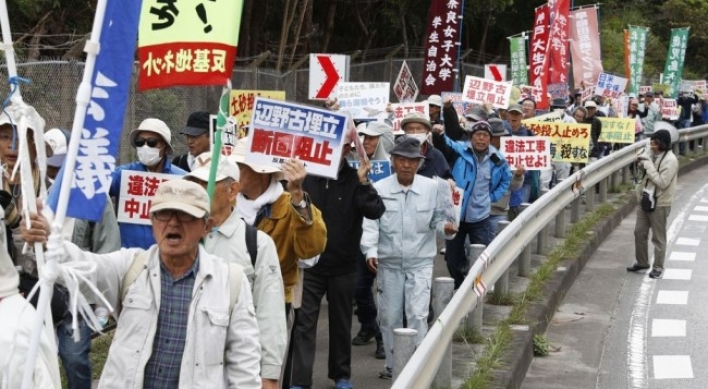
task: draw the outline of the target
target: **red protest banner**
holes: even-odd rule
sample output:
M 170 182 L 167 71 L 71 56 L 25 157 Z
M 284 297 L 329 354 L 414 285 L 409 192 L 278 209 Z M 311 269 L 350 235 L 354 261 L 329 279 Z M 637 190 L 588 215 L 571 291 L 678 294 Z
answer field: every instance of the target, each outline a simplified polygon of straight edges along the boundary
M 550 28 L 549 47 L 549 55 L 550 65 L 549 69 L 550 75 L 549 84 L 566 84 L 568 81 L 569 65 L 568 50 L 568 38 L 570 25 L 568 20 L 569 12 L 569 0 L 556 0 L 552 2 L 551 13 L 552 24 Z
M 461 6 L 459 0 L 432 0 L 428 15 L 424 64 L 421 93 L 425 95 L 440 94 L 444 91 L 455 90 L 454 85 L 460 30 L 460 18 Z
M 548 50 L 550 10 L 548 4 L 536 8 L 532 36 L 530 54 L 530 82 L 532 86 L 541 90 L 541 100 L 536 100 L 538 109 L 543 109 L 548 106 L 547 92 L 548 74 Z
M 573 11 L 571 15 L 571 29 L 570 33 L 571 41 L 571 53 L 573 64 L 573 76 L 576 87 L 581 87 L 586 88 L 597 83 L 599 74 L 603 72 L 601 57 L 597 15 L 597 11 L 594 7 Z

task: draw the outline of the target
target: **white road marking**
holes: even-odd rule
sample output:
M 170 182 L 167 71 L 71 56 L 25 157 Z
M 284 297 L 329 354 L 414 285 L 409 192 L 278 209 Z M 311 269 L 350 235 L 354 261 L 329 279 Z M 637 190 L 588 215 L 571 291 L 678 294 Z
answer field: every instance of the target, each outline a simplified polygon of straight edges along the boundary
M 684 269 L 668 268 L 663 271 L 662 279 L 669 280 L 691 280 L 692 274 L 692 269 Z
M 708 215 L 690 215 L 688 219 L 690 221 L 697 221 L 704 222 L 708 221 Z
M 686 252 L 673 251 L 669 256 L 669 260 L 676 261 L 695 261 L 696 253 Z
M 655 319 L 652 320 L 652 321 L 652 337 L 686 337 L 686 320 Z
M 677 305 L 686 305 L 688 301 L 688 291 L 675 291 L 659 290 L 657 295 L 656 304 Z
M 675 243 L 675 245 L 695 246 L 699 245 L 701 240 L 700 239 L 696 239 L 683 237 L 679 237 Z
M 708 212 L 708 206 L 696 206 L 694 209 L 694 211 L 701 212 Z
M 656 379 L 681 379 L 692 378 L 694 377 L 690 355 L 653 355 L 654 377 Z

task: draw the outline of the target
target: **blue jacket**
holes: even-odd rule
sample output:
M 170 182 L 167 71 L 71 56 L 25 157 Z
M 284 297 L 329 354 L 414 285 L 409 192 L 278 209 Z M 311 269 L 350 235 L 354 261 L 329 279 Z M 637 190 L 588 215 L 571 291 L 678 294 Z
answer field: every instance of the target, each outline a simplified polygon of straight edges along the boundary
M 467 209 L 467 203 L 472 194 L 476 178 L 477 168 L 477 159 L 468 142 L 458 142 L 454 141 L 445 135 L 440 135 L 434 134 L 435 147 L 439 147 L 448 160 L 454 159 L 452 170 L 452 174 L 456 184 L 464 190 L 461 219 L 463 218 Z M 493 156 L 489 191 L 490 199 L 490 204 L 498 201 L 506 192 L 510 184 L 512 174 L 505 158 L 494 146 L 489 145 L 490 152 Z M 435 139 L 439 137 L 443 139 Z
M 152 233 L 152 227 L 149 225 L 144 225 L 124 223 L 118 223 L 119 225 L 121 240 L 121 247 L 126 248 L 141 248 L 146 250 L 156 243 Z M 146 166 L 140 162 L 133 162 L 117 167 L 112 174 L 112 180 L 109 195 L 118 199 L 121 183 L 121 173 L 123 170 L 147 172 L 148 171 Z M 166 158 L 164 167 L 161 173 L 180 175 L 184 175 L 187 173 L 177 166 L 173 166 L 168 158 Z

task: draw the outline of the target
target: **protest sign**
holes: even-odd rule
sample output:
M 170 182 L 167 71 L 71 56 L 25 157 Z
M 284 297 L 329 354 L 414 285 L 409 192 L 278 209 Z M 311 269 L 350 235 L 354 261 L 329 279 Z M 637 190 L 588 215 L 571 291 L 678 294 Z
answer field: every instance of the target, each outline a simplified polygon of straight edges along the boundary
M 461 32 L 461 21 L 464 2 L 444 0 L 431 0 L 429 8 L 425 41 L 425 52 L 421 92 L 425 95 L 439 94 L 443 91 L 455 90 L 455 73 L 459 52 L 458 42 Z
M 551 147 L 549 138 L 536 136 L 535 137 L 517 136 L 506 136 L 500 138 L 502 151 L 510 167 L 522 166 L 526 170 L 548 170 L 551 166 Z
M 583 90 L 583 92 L 581 96 L 581 102 L 583 102 L 583 103 L 587 100 L 592 98 L 594 94 L 595 90 L 595 86 L 589 86 Z
M 599 7 L 587 7 L 574 10 L 571 14 L 570 45 L 573 70 L 574 86 L 586 88 L 590 85 L 595 85 L 598 79 L 599 75 L 603 70 L 599 31 L 598 12 Z
M 471 104 L 463 100 L 462 99 L 462 93 L 452 92 L 442 92 L 441 97 L 444 103 L 448 98 L 452 98 L 452 104 L 454 108 L 457 113 L 460 120 L 464 118 L 465 113 Z
M 679 84 L 683 73 L 688 36 L 690 27 L 683 28 L 673 28 L 671 31 L 671 36 L 664 70 L 662 79 L 663 83 L 668 84 L 668 89 L 664 95 L 665 97 L 676 98 L 679 91 Z
M 543 115 L 536 116 L 532 118 L 522 120 L 522 124 L 529 124 L 535 122 L 562 122 L 563 120 L 562 112 L 558 111 L 554 111 Z
M 332 96 L 339 82 L 345 82 L 349 80 L 350 59 L 350 55 L 326 54 L 315 54 L 311 53 L 309 57 L 309 77 L 308 98 L 314 100 L 327 100 Z
M 526 46 L 527 36 L 524 31 L 521 36 L 509 38 L 510 40 L 511 64 L 512 83 L 515 85 L 525 85 L 529 83 L 526 55 Z
M 527 98 L 531 98 L 535 101 L 540 101 L 542 92 L 540 88 L 535 87 L 526 85 L 519 85 L 520 93 L 518 100 L 519 101 Z
M 652 90 L 655 94 L 660 94 L 664 96 L 667 96 L 671 86 L 666 84 L 655 83 L 651 86 Z
M 706 92 L 706 80 L 682 80 L 680 84 L 680 92 L 687 93 L 695 93 L 700 95 Z
M 238 43 L 243 0 L 235 0 L 223 2 L 204 2 L 197 0 L 174 1 L 156 0 L 143 0 L 139 28 L 139 57 L 140 65 L 139 90 L 179 85 L 222 85 L 226 79 L 231 78 L 236 56 L 236 47 Z
M 395 81 L 393 90 L 399 102 L 414 102 L 418 96 L 419 90 L 414 78 L 405 60 L 404 59 L 401 68 Z
M 639 86 L 639 94 L 643 95 L 647 93 L 652 91 L 652 86 Z
M 601 73 L 598 78 L 597 84 L 595 88 L 595 95 L 604 96 L 606 97 L 617 98 L 624 92 L 628 82 L 627 78 L 622 77 L 614 75 L 607 73 Z
M 527 128 L 531 129 L 537 136 L 550 137 L 550 142 L 551 158 L 553 162 L 588 163 L 589 152 L 591 124 L 584 124 L 557 122 L 553 123 L 536 121 L 526 123 Z
M 664 120 L 674 121 L 679 119 L 679 107 L 677 101 L 673 99 L 662 99 L 661 104 L 661 115 Z
M 410 103 L 392 104 L 393 123 L 392 124 L 394 132 L 402 130 L 400 124 L 406 115 L 410 113 L 415 112 L 423 113 L 426 118 L 429 118 L 429 105 L 425 102 L 421 102 L 417 103 Z
M 550 93 L 552 99 L 561 98 L 567 101 L 569 96 L 568 85 L 565 83 L 561 83 L 557 84 L 548 84 L 548 93 Z
M 287 159 L 297 158 L 305 164 L 305 169 L 309 174 L 336 179 L 342 152 L 344 132 L 347 127 L 348 117 L 339 113 L 289 102 L 283 102 L 265 98 L 257 97 L 255 101 L 251 123 L 252 136 L 248 136 L 246 162 L 279 168 Z
M 181 179 L 179 175 L 137 171 L 129 170 L 122 170 L 121 175 L 121 182 L 118 200 L 117 215 L 117 221 L 120 223 L 125 223 L 147 225 L 151 225 L 150 214 L 151 202 L 160 184 L 165 181 L 173 179 Z
M 477 77 L 470 76 L 466 76 L 462 96 L 463 100 L 482 105 L 486 103 L 491 103 L 494 108 L 501 108 L 505 109 L 509 106 L 512 87 L 511 83 L 507 82 L 498 82 Z
M 230 96 L 229 111 L 229 116 L 234 117 L 237 126 L 236 130 L 238 135 L 238 139 L 247 136 L 247 132 L 246 127 L 249 126 L 252 114 L 253 105 L 256 97 L 264 97 L 276 100 L 285 100 L 286 96 L 285 91 L 267 90 L 232 90 Z
M 350 117 L 355 120 L 371 120 L 384 119 L 388 117 L 386 110 L 389 99 L 390 83 L 364 82 L 340 82 L 336 89 L 335 94 L 342 113 L 349 113 Z
M 381 180 L 391 175 L 392 173 L 391 164 L 390 160 L 370 160 L 371 168 L 368 174 L 368 179 L 372 182 L 376 182 Z M 359 168 L 361 164 L 359 160 L 349 161 L 349 165 L 355 169 Z
M 602 123 L 602 130 L 599 138 L 599 142 L 617 143 L 628 144 L 634 143 L 635 139 L 635 129 L 636 123 L 634 118 L 621 118 L 599 117 L 598 118 Z
M 627 51 L 628 51 L 627 65 L 630 71 L 629 92 L 636 95 L 639 91 L 640 86 L 643 76 L 643 66 L 645 57 L 646 45 L 649 29 L 645 27 L 635 26 L 629 26 L 628 34 L 629 35 Z

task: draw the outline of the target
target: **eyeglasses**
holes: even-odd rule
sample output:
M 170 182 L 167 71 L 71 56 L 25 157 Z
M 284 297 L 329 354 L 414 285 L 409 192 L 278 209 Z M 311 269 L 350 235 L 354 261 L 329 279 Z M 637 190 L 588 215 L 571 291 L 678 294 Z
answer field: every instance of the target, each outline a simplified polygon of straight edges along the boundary
M 193 216 L 184 212 L 173 210 L 162 210 L 151 213 L 155 219 L 159 221 L 170 221 L 174 215 L 177 219 L 177 220 L 181 222 L 190 222 L 196 220 L 196 217 Z
M 154 148 L 158 145 L 160 141 L 158 139 L 154 138 L 146 138 L 148 139 L 142 138 L 136 138 L 133 143 L 135 147 L 142 147 L 147 143 L 148 147 Z

